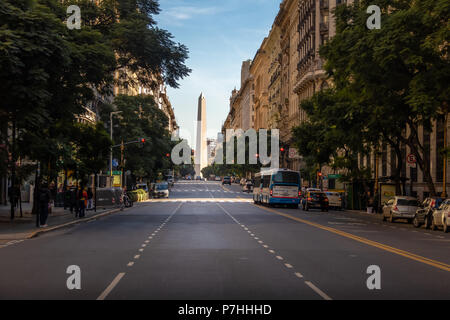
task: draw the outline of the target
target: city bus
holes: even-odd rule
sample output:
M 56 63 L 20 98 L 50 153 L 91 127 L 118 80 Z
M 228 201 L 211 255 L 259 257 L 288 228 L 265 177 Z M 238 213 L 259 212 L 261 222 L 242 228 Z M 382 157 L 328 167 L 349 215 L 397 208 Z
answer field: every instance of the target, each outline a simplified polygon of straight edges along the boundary
M 301 185 L 301 180 L 299 172 L 286 169 L 271 169 L 273 170 L 262 171 L 255 175 L 255 182 L 253 192 L 253 200 L 255 204 L 265 204 L 269 205 L 280 204 L 287 205 L 293 208 L 298 208 L 300 199 Z

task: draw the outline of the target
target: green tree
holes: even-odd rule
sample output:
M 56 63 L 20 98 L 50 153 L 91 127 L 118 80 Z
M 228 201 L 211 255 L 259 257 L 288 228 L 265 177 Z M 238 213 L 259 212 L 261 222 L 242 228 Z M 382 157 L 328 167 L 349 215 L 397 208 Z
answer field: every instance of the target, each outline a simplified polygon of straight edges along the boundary
M 168 125 L 168 117 L 157 106 L 152 96 L 146 95 L 133 96 L 119 95 L 114 99 L 114 106 L 116 110 L 122 112 L 115 122 L 117 125 L 114 130 L 114 144 L 117 145 L 134 141 L 138 141 L 143 137 L 146 143 L 136 143 L 125 146 L 125 170 L 130 170 L 136 179 L 153 179 L 165 170 L 174 168 L 173 166 L 169 156 L 174 145 L 167 129 Z M 103 114 L 103 119 L 109 123 L 109 112 L 114 108 L 110 105 L 109 109 L 104 107 Z M 120 148 L 115 148 L 114 152 L 116 158 L 120 160 Z

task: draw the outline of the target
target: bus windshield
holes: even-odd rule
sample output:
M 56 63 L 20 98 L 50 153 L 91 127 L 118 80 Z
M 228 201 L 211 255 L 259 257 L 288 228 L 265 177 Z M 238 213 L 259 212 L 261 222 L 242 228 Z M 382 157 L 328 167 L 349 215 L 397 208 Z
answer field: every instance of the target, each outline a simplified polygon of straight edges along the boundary
M 298 185 L 299 183 L 299 174 L 295 172 L 277 172 L 277 173 L 273 175 L 273 183 L 279 183 L 294 184 Z

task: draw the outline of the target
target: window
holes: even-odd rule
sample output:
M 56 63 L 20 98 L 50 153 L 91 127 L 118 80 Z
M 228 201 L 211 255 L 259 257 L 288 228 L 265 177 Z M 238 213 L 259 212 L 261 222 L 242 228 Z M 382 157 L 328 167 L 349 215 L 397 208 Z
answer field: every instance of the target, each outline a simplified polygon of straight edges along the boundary
M 397 205 L 400 206 L 419 206 L 419 202 L 416 200 L 399 199 L 397 201 Z
M 263 179 L 263 188 L 265 188 L 269 187 L 270 183 L 270 176 L 264 176 Z
M 391 146 L 390 151 L 390 159 L 391 175 L 393 176 L 396 171 L 396 155 L 395 151 Z
M 275 183 L 284 183 L 299 184 L 299 174 L 294 172 L 276 172 L 278 173 L 274 174 L 272 178 L 274 184 Z

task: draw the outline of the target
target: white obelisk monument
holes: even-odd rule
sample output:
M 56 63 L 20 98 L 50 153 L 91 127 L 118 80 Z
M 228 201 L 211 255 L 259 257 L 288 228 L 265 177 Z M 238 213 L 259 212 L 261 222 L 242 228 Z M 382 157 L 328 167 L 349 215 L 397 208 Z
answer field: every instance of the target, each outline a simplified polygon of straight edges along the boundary
M 196 176 L 202 176 L 201 170 L 207 166 L 207 150 L 206 127 L 206 100 L 202 92 L 198 101 L 197 133 L 196 140 L 195 163 L 195 168 Z

